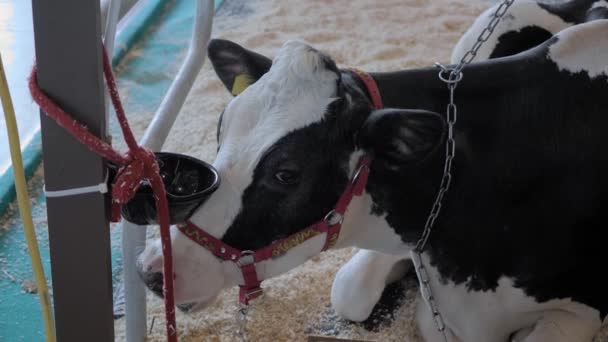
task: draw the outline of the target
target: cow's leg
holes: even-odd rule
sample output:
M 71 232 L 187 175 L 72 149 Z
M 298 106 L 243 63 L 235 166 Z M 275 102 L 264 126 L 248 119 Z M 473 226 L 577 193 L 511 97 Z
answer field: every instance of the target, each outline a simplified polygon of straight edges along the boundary
M 444 342 L 443 336 L 438 330 L 433 319 L 433 316 L 430 311 L 428 307 L 419 295 L 418 296 L 417 300 L 418 300 L 416 312 L 416 319 L 420 333 L 422 337 L 424 342 Z M 448 339 L 448 342 L 461 342 L 461 340 L 454 335 L 450 329 L 446 326 L 446 335 Z
M 602 325 L 599 319 L 589 319 L 589 317 L 581 317 L 569 312 L 561 311 L 556 311 L 545 314 L 533 327 L 524 329 L 515 333 L 512 342 L 543 342 L 547 341 L 556 342 L 591 342 L 594 336 Z
M 369 250 L 359 250 L 338 272 L 334 280 L 331 293 L 331 304 L 338 315 L 352 321 L 363 321 L 368 318 L 381 296 L 386 285 L 401 278 L 412 264 L 403 256 L 388 255 Z

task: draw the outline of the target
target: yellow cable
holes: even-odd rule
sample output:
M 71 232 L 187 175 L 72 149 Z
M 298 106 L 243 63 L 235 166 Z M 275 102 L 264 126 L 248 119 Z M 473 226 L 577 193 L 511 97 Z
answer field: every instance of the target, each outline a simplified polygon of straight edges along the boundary
M 3 65 L 0 54 L 0 96 L 6 120 L 12 163 L 14 172 L 17 197 L 19 209 L 23 224 L 28 248 L 42 309 L 45 326 L 46 336 L 46 342 L 55 342 L 55 332 L 49 292 L 47 287 L 34 227 L 31 212 L 29 199 L 21 154 L 18 129 L 13 106 Z

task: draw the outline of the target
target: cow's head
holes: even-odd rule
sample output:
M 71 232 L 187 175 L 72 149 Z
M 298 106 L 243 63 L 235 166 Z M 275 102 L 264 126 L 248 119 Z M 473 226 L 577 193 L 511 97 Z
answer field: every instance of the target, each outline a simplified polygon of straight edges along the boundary
M 255 250 L 298 231 L 321 219 L 333 208 L 355 169 L 357 161 L 364 152 L 373 156 L 372 173 L 392 170 L 415 162 L 433 151 L 443 138 L 444 122 L 440 116 L 430 112 L 392 109 L 374 110 L 363 86 L 348 70 L 339 70 L 331 58 L 301 41 L 286 42 L 273 60 L 248 50 L 230 41 L 214 40 L 209 44 L 209 57 L 218 76 L 235 96 L 220 115 L 217 129 L 218 151 L 214 164 L 221 177 L 221 186 L 192 217 L 191 221 L 225 243 L 242 250 Z M 199 308 L 212 301 L 223 288 L 242 283 L 242 276 L 231 262 L 222 261 L 172 227 L 172 236 L 174 257 L 176 301 L 191 308 Z M 400 245 L 399 238 L 391 231 L 393 241 L 382 241 L 383 227 L 378 227 L 380 219 L 371 215 L 373 203 L 368 194 L 352 202 L 337 246 L 358 245 L 370 234 L 374 243 Z M 258 264 L 258 273 L 265 278 L 277 275 L 297 266 L 320 251 L 326 237 L 319 235 L 292 249 L 286 255 Z M 140 259 L 142 274 L 150 288 L 160 290 L 162 260 L 160 242 L 156 241 L 145 249 Z

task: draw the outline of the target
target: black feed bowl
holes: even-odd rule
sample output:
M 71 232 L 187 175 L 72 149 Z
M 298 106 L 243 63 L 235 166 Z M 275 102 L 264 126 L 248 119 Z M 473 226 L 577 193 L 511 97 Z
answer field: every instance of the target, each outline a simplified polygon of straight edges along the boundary
M 164 152 L 155 152 L 167 193 L 171 225 L 183 222 L 189 218 L 199 206 L 201 206 L 218 187 L 220 182 L 219 174 L 210 164 L 186 155 Z M 157 213 L 154 196 L 151 186 L 146 183 L 142 183 L 134 197 L 122 207 L 122 215 L 125 220 L 140 225 L 158 224 Z

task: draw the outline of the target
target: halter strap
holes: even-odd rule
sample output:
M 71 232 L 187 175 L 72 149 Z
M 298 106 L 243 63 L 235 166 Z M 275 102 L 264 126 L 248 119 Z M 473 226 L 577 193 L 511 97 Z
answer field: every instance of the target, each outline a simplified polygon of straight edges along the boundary
M 384 108 L 383 102 L 379 88 L 376 82 L 371 75 L 359 69 L 355 68 L 351 68 L 350 70 L 357 75 L 364 84 L 367 89 L 373 105 L 375 109 L 380 109 Z
M 209 251 L 220 259 L 234 263 L 241 271 L 245 283 L 240 285 L 239 302 L 244 305 L 248 305 L 249 301 L 261 295 L 263 290 L 259 287 L 263 280 L 257 275 L 256 264 L 271 259 L 283 256 L 293 248 L 322 233 L 326 234 L 325 242 L 321 252 L 333 247 L 338 240 L 344 217 L 349 205 L 354 197 L 362 195 L 368 180 L 369 172 L 370 158 L 364 154 L 359 161 L 359 167 L 338 200 L 334 208 L 321 220 L 283 239 L 274 242 L 267 246 L 254 251 L 246 250 L 240 250 L 229 245 L 200 228 L 189 220 L 177 225 L 178 229 L 191 240 Z

